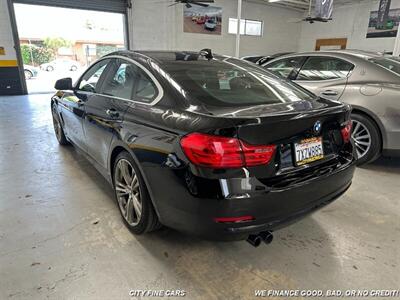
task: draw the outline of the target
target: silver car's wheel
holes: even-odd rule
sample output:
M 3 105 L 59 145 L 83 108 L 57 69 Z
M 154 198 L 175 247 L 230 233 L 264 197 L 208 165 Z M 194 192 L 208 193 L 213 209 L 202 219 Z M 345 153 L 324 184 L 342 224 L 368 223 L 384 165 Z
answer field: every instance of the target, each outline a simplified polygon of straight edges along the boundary
M 142 214 L 142 205 L 141 194 L 138 177 L 133 167 L 129 161 L 125 159 L 120 159 L 116 165 L 115 174 L 115 186 L 119 207 L 121 211 L 122 215 L 127 223 L 131 226 L 136 226 L 140 222 Z
M 353 128 L 352 137 L 355 143 L 356 149 L 358 156 L 359 159 L 363 158 L 368 152 L 370 150 L 371 146 L 371 136 L 370 132 L 366 126 L 362 123 L 356 120 L 353 120 Z
M 32 72 L 28 70 L 24 70 L 24 72 L 26 80 L 28 80 L 32 78 L 33 77 L 33 73 Z

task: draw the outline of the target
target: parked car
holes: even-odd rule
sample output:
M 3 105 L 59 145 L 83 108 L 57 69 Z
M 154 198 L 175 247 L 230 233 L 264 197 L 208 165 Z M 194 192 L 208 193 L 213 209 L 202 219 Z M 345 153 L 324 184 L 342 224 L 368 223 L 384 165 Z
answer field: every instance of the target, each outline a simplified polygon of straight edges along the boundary
M 215 55 L 208 50 L 199 52 L 142 52 L 122 51 L 107 55 L 92 65 L 73 86 L 71 78 L 61 79 L 54 85 L 58 92 L 50 99 L 56 137 L 61 145 L 71 143 L 82 151 L 113 186 L 119 209 L 126 226 L 137 235 L 154 230 L 163 225 L 207 238 L 228 240 L 245 239 L 257 247 L 263 239 L 267 244 L 272 238 L 271 231 L 286 225 L 335 200 L 349 188 L 355 167 L 355 156 L 350 138 L 351 125 L 349 105 L 317 97 L 300 87 L 261 68 L 238 59 Z
M 330 51 L 303 53 L 288 55 L 264 64 L 264 67 L 273 72 L 291 80 L 318 95 L 333 100 L 338 100 L 352 105 L 353 131 L 352 135 L 357 149 L 359 166 L 373 161 L 381 155 L 397 156 L 400 152 L 400 125 L 399 121 L 400 107 L 400 61 L 397 57 L 368 52 L 353 50 L 341 50 L 339 51 Z
M 196 21 L 197 24 L 201 24 L 199 25 L 205 24 L 206 20 L 205 21 L 205 17 L 198 17 Z
M 293 53 L 294 52 L 284 52 L 282 53 L 277 53 L 272 55 L 262 56 L 264 55 L 246 56 L 242 57 L 243 60 L 249 61 L 257 64 L 262 65 L 272 60 L 281 56 Z
M 31 79 L 37 77 L 38 73 L 38 68 L 35 67 L 30 65 L 25 65 L 24 63 L 24 72 L 26 80 L 30 80 Z
M 57 69 L 60 70 L 77 71 L 80 65 L 77 61 L 66 59 L 57 59 L 45 64 L 40 65 L 41 70 L 49 71 L 49 72 L 53 71 Z
M 204 28 L 208 30 L 213 31 L 215 30 L 217 26 L 217 22 L 213 19 L 211 18 L 207 20 L 204 24 Z

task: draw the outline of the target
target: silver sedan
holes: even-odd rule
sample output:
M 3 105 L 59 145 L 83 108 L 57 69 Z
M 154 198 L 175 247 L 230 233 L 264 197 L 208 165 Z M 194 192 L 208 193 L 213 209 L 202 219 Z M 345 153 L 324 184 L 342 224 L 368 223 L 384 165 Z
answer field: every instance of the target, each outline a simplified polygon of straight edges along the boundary
M 400 59 L 397 57 L 384 55 L 376 53 L 352 50 L 325 51 L 293 54 L 280 57 L 263 65 L 267 69 L 293 81 L 317 95 L 328 99 L 341 101 L 352 105 L 353 132 L 352 136 L 355 142 L 359 159 L 359 165 L 371 162 L 381 155 L 396 156 L 400 154 Z

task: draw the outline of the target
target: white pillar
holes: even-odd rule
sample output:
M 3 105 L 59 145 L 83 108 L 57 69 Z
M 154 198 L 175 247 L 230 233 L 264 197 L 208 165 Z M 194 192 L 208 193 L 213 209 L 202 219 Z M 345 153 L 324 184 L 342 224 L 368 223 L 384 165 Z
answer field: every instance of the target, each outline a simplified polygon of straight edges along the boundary
M 397 36 L 396 36 L 394 48 L 393 53 L 394 56 L 399 56 L 400 54 L 400 24 L 397 32 Z
M 241 18 L 242 4 L 242 0 L 238 0 L 237 17 L 237 27 L 236 42 L 235 55 L 238 59 L 240 56 L 240 32 Z

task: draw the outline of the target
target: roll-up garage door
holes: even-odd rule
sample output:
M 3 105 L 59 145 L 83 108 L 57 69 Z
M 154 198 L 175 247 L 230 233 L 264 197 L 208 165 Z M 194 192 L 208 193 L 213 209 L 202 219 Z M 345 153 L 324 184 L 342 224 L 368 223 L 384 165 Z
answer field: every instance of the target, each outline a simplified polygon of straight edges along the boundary
M 69 8 L 81 9 L 101 11 L 120 13 L 126 13 L 127 2 L 131 0 L 15 0 L 12 2 L 17 3 L 40 5 L 55 6 Z

